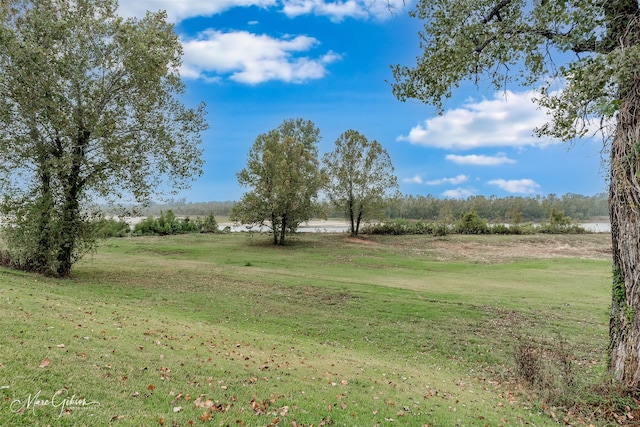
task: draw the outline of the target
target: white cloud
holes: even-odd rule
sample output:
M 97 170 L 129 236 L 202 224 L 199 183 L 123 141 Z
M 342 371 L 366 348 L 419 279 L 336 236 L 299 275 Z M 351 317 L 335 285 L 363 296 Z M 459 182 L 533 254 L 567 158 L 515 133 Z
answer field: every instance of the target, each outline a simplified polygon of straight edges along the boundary
M 540 189 L 540 185 L 534 181 L 530 179 L 511 180 L 497 179 L 487 182 L 491 185 L 494 185 L 505 191 L 510 193 L 527 194 L 531 194 L 535 193 Z
M 448 190 L 444 192 L 443 191 L 443 196 L 448 198 L 459 199 L 463 199 L 475 195 L 476 191 L 473 189 L 469 189 L 457 188 L 459 189 Z
M 446 156 L 447 160 L 457 164 L 464 165 L 489 166 L 496 166 L 504 164 L 512 164 L 516 163 L 516 161 L 507 157 L 505 153 L 499 153 L 494 156 L 478 155 L 455 155 L 451 154 Z
M 244 31 L 226 32 L 208 30 L 199 34 L 196 39 L 183 40 L 184 54 L 181 75 L 188 78 L 201 78 L 207 80 L 217 80 L 222 75 L 229 75 L 232 80 L 249 84 L 256 84 L 272 80 L 296 83 L 324 77 L 327 73 L 326 65 L 341 59 L 340 55 L 330 51 L 319 58 L 311 58 L 303 56 L 296 56 L 296 53 L 308 51 L 320 43 L 314 38 L 306 36 L 275 38 L 265 35 L 258 35 Z
M 311 14 L 319 16 L 325 16 L 335 22 L 339 22 L 347 18 L 366 19 L 371 17 L 382 20 L 390 18 L 399 11 L 410 5 L 411 1 L 395 0 L 339 0 L 335 1 L 323 0 L 134 0 L 122 1 L 119 6 L 119 13 L 126 17 L 143 17 L 147 10 L 155 11 L 162 10 L 167 11 L 168 17 L 171 22 L 179 22 L 188 18 L 200 16 L 211 16 L 236 7 L 244 7 L 255 6 L 265 8 L 271 7 L 278 8 L 289 17 Z
M 543 145 L 548 144 L 548 140 L 539 139 L 533 135 L 533 129 L 542 125 L 548 121 L 548 117 L 545 111 L 533 103 L 532 99 L 536 94 L 532 92 L 518 93 L 508 91 L 504 93 L 496 94 L 493 99 L 477 101 L 470 100 L 461 107 L 447 111 L 443 115 L 427 120 L 411 129 L 408 135 L 399 136 L 398 141 L 407 141 L 412 144 L 445 149 L 471 149 L 483 147 L 497 147 L 501 146 L 518 147 L 530 145 Z
M 452 178 L 442 178 L 437 180 L 433 180 L 425 182 L 425 184 L 430 185 L 439 185 L 448 184 L 457 185 L 462 183 L 468 181 L 469 177 L 465 175 L 462 174 Z
M 334 22 L 339 22 L 347 18 L 366 19 L 370 17 L 382 20 L 392 17 L 394 13 L 405 8 L 408 3 L 402 0 L 344 0 L 338 1 L 316 0 L 282 0 L 283 6 L 282 10 L 288 17 L 294 17 L 302 15 L 313 14 L 320 16 L 326 16 Z
M 462 174 L 455 177 L 449 178 L 443 178 L 435 180 L 424 181 L 423 175 L 415 175 L 410 178 L 404 178 L 402 183 L 413 184 L 423 184 L 432 186 L 449 184 L 454 185 L 460 184 L 469 180 L 468 176 Z
M 423 184 L 423 179 L 421 175 L 414 175 L 413 177 L 409 178 L 405 178 L 401 181 L 404 183 L 413 184 Z
M 179 22 L 187 18 L 199 16 L 211 16 L 225 11 L 235 7 L 244 7 L 251 6 L 266 7 L 277 6 L 278 0 L 126 0 L 121 0 L 118 11 L 121 15 L 127 17 L 143 17 L 147 10 L 154 11 L 163 10 L 167 11 L 169 21 L 174 22 Z

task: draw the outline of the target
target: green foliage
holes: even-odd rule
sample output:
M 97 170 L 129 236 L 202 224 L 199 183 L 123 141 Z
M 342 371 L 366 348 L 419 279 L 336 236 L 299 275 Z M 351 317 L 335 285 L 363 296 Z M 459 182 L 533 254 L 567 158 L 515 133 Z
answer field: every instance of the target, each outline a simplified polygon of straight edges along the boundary
M 379 223 L 369 224 L 363 227 L 360 234 L 379 235 L 422 235 L 445 236 L 450 232 L 448 225 L 444 223 L 428 223 L 421 221 L 410 221 L 402 219 L 395 219 Z
M 103 217 L 99 219 L 98 218 L 96 226 L 97 228 L 96 234 L 96 238 L 103 239 L 115 237 L 125 237 L 129 235 L 131 231 L 130 225 L 125 221 L 112 218 L 107 219 Z
M 378 141 L 369 141 L 365 136 L 354 130 L 347 130 L 335 141 L 335 150 L 324 155 L 323 162 L 325 167 L 324 172 L 327 176 L 326 193 L 332 203 L 342 212 L 349 222 L 351 235 L 358 235 L 361 223 L 374 219 L 380 219 L 383 215 L 383 209 L 390 204 L 391 198 L 398 196 L 398 186 L 390 156 Z
M 251 188 L 233 208 L 230 219 L 238 223 L 271 227 L 274 244 L 284 244 L 286 233 L 295 232 L 299 224 L 319 214 L 318 192 L 324 183 L 324 177 L 319 168 L 317 145 L 320 139 L 319 130 L 311 121 L 299 119 L 284 121 L 278 128 L 257 137 L 250 151 L 247 166 L 237 174 L 240 185 Z
M 138 236 L 147 235 L 170 235 L 192 233 L 219 233 L 217 222 L 213 214 L 210 214 L 203 218 L 198 218 L 193 222 L 188 216 L 183 219 L 176 218 L 172 211 L 170 210 L 165 213 L 163 211 L 158 218 L 150 216 L 138 223 L 134 227 L 133 234 Z
M 486 220 L 479 217 L 476 211 L 470 211 L 462 214 L 460 219 L 456 225 L 456 231 L 461 234 L 490 234 L 490 229 Z
M 545 223 L 538 225 L 532 223 L 512 224 L 489 224 L 487 220 L 479 216 L 475 211 L 460 215 L 461 219 L 453 225 L 444 221 L 432 222 L 414 221 L 403 219 L 395 219 L 366 225 L 361 229 L 361 234 L 382 235 L 425 235 L 444 236 L 448 234 L 485 234 L 508 235 L 530 235 L 538 233 L 545 234 L 587 234 L 587 230 L 574 223 L 563 226 L 551 226 Z
M 64 277 L 70 275 L 72 266 L 86 250 L 90 250 L 99 230 L 84 221 L 93 197 L 110 200 L 124 196 L 139 201 L 148 199 L 159 188 L 183 189 L 201 171 L 200 133 L 206 128 L 203 104 L 196 109 L 185 108 L 180 99 L 185 89 L 178 73 L 182 52 L 180 41 L 163 12 L 149 13 L 143 18 L 124 20 L 116 15 L 116 0 L 87 1 L 7 0 L 1 3 L 0 26 L 0 192 L 3 196 L 2 211 L 14 219 L 13 244 L 20 247 L 19 264 L 46 273 Z M 36 225 L 21 220 L 25 218 L 37 218 L 42 212 L 45 216 Z
M 627 299 L 626 292 L 626 288 L 624 280 L 622 277 L 621 272 L 619 268 L 615 268 L 613 274 L 613 284 L 612 288 L 613 296 L 613 301 L 620 306 L 625 303 Z
M 551 109 L 551 122 L 538 129 L 539 133 L 567 140 L 584 135 L 590 130 L 592 118 L 612 118 L 619 107 L 616 97 L 616 87 L 629 80 L 636 63 L 636 47 L 621 46 L 619 41 L 626 36 L 627 28 L 638 8 L 637 2 L 618 1 L 600 2 L 581 0 L 559 2 L 514 0 L 495 2 L 476 0 L 461 3 L 449 0 L 419 0 L 412 15 L 425 22 L 424 29 L 420 34 L 422 54 L 415 67 L 397 65 L 392 69 L 396 80 L 392 91 L 399 100 L 416 99 L 443 109 L 443 104 L 464 81 L 486 81 L 496 90 L 507 89 L 520 84 L 541 90 L 536 102 Z M 568 62 L 566 66 L 558 66 L 557 58 L 564 53 L 575 53 L 572 57 L 562 56 Z M 556 90 L 565 83 L 561 90 Z
M 552 215 L 551 210 L 561 211 L 573 219 L 580 220 L 586 220 L 597 217 L 605 217 L 609 216 L 608 205 L 608 195 L 603 193 L 592 196 L 585 196 L 571 193 L 560 196 L 554 194 L 523 197 L 518 196 L 500 197 L 472 196 L 465 199 L 443 199 L 437 198 L 432 195 L 420 196 L 404 195 L 395 199 L 393 204 L 386 208 L 386 217 L 428 220 L 438 220 L 458 218 L 464 213 L 474 210 L 482 217 L 491 222 L 505 222 L 513 225 L 517 225 L 525 222 L 533 222 L 548 221 Z
M 66 230 L 60 214 L 51 203 L 45 203 L 42 198 L 32 202 L 26 202 L 19 206 L 14 205 L 13 220 L 2 227 L 2 237 L 6 244 L 6 248 L 3 252 L 2 261 L 4 265 L 21 270 L 52 276 L 59 276 L 62 267 L 67 260 L 61 256 L 62 249 L 54 243 L 70 240 L 64 234 Z M 81 215 L 78 219 L 74 233 L 73 245 L 64 249 L 68 253 L 69 259 L 73 264 L 85 254 L 94 250 L 96 245 L 97 239 L 101 236 L 102 222 L 94 216 L 88 215 Z
M 218 233 L 219 229 L 218 224 L 213 213 L 210 213 L 202 219 L 198 219 L 197 223 L 199 227 L 200 232 L 205 233 Z
M 559 234 L 560 233 L 569 233 L 573 234 L 582 233 L 586 233 L 585 229 L 579 225 L 569 217 L 565 215 L 563 211 L 560 211 L 552 207 L 550 214 L 549 223 L 543 222 L 538 229 L 538 232 L 543 233 Z

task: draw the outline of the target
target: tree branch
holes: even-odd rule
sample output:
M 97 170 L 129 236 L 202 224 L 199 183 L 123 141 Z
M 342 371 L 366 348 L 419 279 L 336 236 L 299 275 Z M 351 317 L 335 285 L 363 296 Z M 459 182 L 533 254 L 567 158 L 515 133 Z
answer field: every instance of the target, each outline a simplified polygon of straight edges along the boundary
M 483 20 L 482 22 L 483 24 L 487 24 L 489 22 L 495 17 L 499 20 L 497 21 L 502 21 L 501 17 L 500 16 L 500 11 L 512 3 L 513 0 L 503 0 L 495 6 Z

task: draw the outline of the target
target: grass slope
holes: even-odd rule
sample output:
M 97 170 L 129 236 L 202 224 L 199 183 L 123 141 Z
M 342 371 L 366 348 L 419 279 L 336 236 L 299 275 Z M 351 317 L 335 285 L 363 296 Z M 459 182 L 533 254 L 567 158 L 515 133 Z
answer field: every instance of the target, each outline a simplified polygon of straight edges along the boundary
M 372 426 L 379 425 L 444 426 L 553 425 L 555 410 L 540 405 L 515 380 L 514 355 L 522 341 L 565 346 L 580 375 L 579 384 L 600 379 L 605 371 L 611 264 L 606 255 L 591 257 L 558 257 L 526 252 L 526 247 L 604 247 L 608 245 L 607 235 L 522 237 L 477 236 L 425 237 L 380 237 L 363 242 L 331 234 L 305 235 L 285 247 L 272 247 L 267 237 L 233 234 L 111 239 L 95 254 L 77 265 L 73 279 L 61 281 L 0 269 L 0 391 L 3 399 L 0 414 L 3 425 L 119 426 L 190 425 L 301 426 Z M 490 256 L 505 249 L 509 256 Z

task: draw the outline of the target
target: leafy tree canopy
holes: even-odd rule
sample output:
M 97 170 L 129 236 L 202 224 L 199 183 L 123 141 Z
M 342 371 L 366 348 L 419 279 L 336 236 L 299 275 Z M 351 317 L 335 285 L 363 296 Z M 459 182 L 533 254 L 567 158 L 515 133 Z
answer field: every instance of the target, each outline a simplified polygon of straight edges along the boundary
M 319 130 L 311 121 L 289 119 L 284 121 L 278 128 L 257 137 L 249 153 L 246 167 L 237 174 L 240 185 L 251 188 L 233 208 L 231 219 L 240 223 L 271 227 L 275 244 L 284 244 L 286 233 L 295 231 L 300 223 L 310 219 L 319 212 L 318 192 L 324 181 L 319 168 L 317 145 L 320 139 Z
M 398 191 L 397 179 L 394 173 L 394 169 L 389 155 L 378 141 L 369 141 L 365 136 L 354 130 L 347 130 L 336 141 L 334 151 L 324 155 L 323 161 L 328 179 L 326 187 L 326 192 L 331 202 L 343 211 L 350 224 L 350 233 L 357 236 L 361 222 L 381 217 L 390 197 L 397 195 Z
M 443 109 L 443 103 L 462 82 L 470 81 L 480 85 L 488 84 L 501 91 L 519 84 L 540 89 L 539 103 L 551 109 L 550 122 L 536 131 L 566 140 L 589 134 L 604 119 L 603 124 L 615 114 L 620 103 L 620 83 L 628 81 L 638 62 L 638 48 L 635 44 L 622 50 L 619 41 L 638 9 L 637 0 L 565 0 L 561 1 L 539 0 L 474 0 L 459 2 L 447 0 L 421 0 L 411 14 L 425 22 L 424 30 L 419 34 L 422 53 L 414 67 L 395 65 L 393 71 L 396 81 L 392 91 L 400 100 L 417 99 Z
M 81 255 L 83 244 L 91 242 L 92 234 L 85 226 L 90 202 L 97 196 L 103 199 L 116 199 L 123 196 L 145 201 L 162 186 L 178 189 L 186 187 L 193 176 L 201 173 L 200 133 L 207 127 L 203 105 L 194 110 L 184 106 L 178 97 L 185 91 L 177 69 L 181 65 L 182 46 L 164 12 L 149 13 L 142 19 L 123 19 L 116 15 L 116 0 L 1 0 L 0 5 L 0 177 L 0 192 L 3 196 L 2 209 L 15 219 L 19 233 L 8 233 L 14 247 L 13 262 L 20 267 L 63 276 L 69 275 L 72 263 Z

